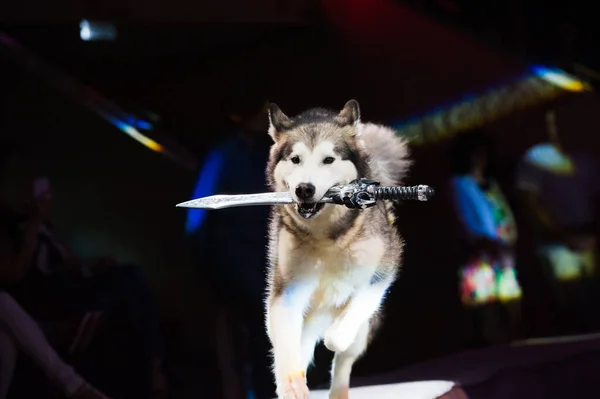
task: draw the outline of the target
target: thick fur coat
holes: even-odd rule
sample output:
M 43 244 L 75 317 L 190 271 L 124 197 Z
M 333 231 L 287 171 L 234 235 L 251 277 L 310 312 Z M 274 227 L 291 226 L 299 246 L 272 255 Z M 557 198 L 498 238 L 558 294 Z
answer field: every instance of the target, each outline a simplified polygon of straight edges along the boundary
M 276 191 L 289 191 L 298 204 L 273 207 L 269 238 L 269 293 L 266 303 L 266 328 L 273 346 L 273 368 L 279 399 L 307 399 L 306 370 L 312 361 L 315 345 L 323 339 L 327 348 L 334 352 L 330 398 L 347 398 L 352 365 L 365 351 L 378 323 L 381 304 L 387 291 L 397 277 L 402 258 L 402 241 L 395 227 L 391 204 L 383 201 L 371 208 L 360 210 L 349 209 L 343 206 L 317 203 L 331 186 L 348 183 L 358 177 L 379 180 L 382 185 L 400 185 L 410 165 L 406 142 L 387 127 L 361 122 L 358 103 L 352 99 L 339 113 L 321 109 L 312 109 L 292 118 L 288 117 L 274 103 L 270 107 L 270 134 L 274 141 L 267 170 L 269 186 Z

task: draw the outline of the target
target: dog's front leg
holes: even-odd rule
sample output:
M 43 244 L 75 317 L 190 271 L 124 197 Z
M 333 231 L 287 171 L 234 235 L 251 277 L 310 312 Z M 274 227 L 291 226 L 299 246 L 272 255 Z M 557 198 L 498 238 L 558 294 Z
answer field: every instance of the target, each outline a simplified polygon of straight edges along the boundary
M 273 348 L 274 370 L 278 399 L 308 399 L 308 388 L 306 384 L 306 365 L 302 364 L 302 336 L 304 313 L 309 304 L 314 287 L 310 284 L 306 282 L 288 284 L 279 295 L 272 296 L 269 300 L 267 310 L 267 329 Z
M 330 350 L 337 353 L 345 352 L 355 340 L 359 330 L 364 323 L 368 321 L 379 308 L 387 290 L 391 284 L 392 280 L 391 278 L 361 288 L 353 295 L 342 313 L 335 319 L 333 323 L 327 330 L 325 334 L 324 341 L 325 346 Z

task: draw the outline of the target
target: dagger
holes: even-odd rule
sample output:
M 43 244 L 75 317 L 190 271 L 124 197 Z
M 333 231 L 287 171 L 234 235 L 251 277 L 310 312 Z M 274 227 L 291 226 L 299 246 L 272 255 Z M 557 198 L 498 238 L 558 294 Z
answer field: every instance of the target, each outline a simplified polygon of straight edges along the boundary
M 428 201 L 434 194 L 434 189 L 426 185 L 391 187 L 380 187 L 378 181 L 366 179 L 357 179 L 346 185 L 337 185 L 329 189 L 319 203 L 326 203 L 342 205 L 352 209 L 364 209 L 374 206 L 379 200 L 405 200 Z M 244 206 L 275 205 L 284 205 L 297 203 L 288 192 L 268 192 L 270 193 L 226 195 L 216 195 L 195 199 L 177 204 L 176 207 L 208 209 L 213 210 Z

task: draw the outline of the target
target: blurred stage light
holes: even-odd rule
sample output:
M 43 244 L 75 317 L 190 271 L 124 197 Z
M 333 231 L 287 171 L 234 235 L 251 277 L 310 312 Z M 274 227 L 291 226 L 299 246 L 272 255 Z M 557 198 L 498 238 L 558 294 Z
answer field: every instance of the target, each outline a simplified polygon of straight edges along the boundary
M 117 36 L 117 30 L 115 26 L 109 23 L 96 22 L 90 21 L 84 19 L 80 23 L 80 36 L 81 40 L 88 41 L 99 41 L 103 40 L 110 41 L 115 40 Z
M 575 92 L 582 92 L 590 89 L 585 83 L 561 70 L 556 68 L 549 68 L 542 66 L 533 66 L 532 71 L 539 77 L 565 90 Z
M 465 96 L 458 101 L 445 106 L 439 106 L 424 115 L 393 124 L 398 134 L 407 138 L 415 145 L 425 144 L 447 139 L 460 132 L 480 127 L 512 112 L 553 99 L 568 92 L 580 93 L 592 89 L 589 85 L 558 69 L 539 66 L 533 66 L 527 73 L 507 84 L 493 87 L 478 95 L 472 94 Z
M 164 149 L 163 146 L 150 138 L 144 135 L 140 132 L 133 126 L 123 121 L 112 118 L 108 118 L 115 126 L 128 135 L 134 139 L 148 148 L 156 152 L 163 152 Z
M 125 119 L 126 123 L 139 129 L 149 131 L 153 129 L 153 125 L 149 122 L 139 119 L 136 118 L 132 116 L 130 116 Z
M 528 150 L 525 155 L 527 161 L 537 167 L 548 171 L 552 173 L 565 176 L 573 173 L 575 169 L 571 158 L 564 153 L 552 143 L 539 143 Z

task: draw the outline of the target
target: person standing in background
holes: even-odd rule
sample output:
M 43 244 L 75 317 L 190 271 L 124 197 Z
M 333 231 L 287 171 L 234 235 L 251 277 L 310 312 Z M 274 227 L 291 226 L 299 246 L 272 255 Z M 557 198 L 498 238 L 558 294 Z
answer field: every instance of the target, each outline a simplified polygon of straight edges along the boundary
M 109 258 L 84 260 L 68 250 L 67 246 L 55 233 L 53 225 L 50 221 L 53 200 L 50 182 L 48 178 L 34 178 L 35 160 L 20 146 L 15 146 L 5 153 L 0 178 L 0 221 L 5 230 L 14 232 L 4 236 L 3 245 L 14 261 L 4 263 L 0 279 L 0 287 L 41 325 L 59 323 L 74 334 L 72 342 L 66 350 L 69 354 L 85 349 L 91 342 L 99 325 L 121 337 L 123 342 L 112 341 L 103 351 L 117 358 L 123 354 L 122 348 L 126 348 L 129 365 L 126 389 L 129 394 L 145 395 L 163 399 L 167 393 L 167 383 L 164 371 L 164 351 L 157 306 L 153 292 L 142 269 L 138 265 L 121 264 Z M 118 366 L 112 366 L 111 371 L 118 370 Z
M 514 248 L 517 238 L 517 228 L 512 211 L 495 178 L 492 142 L 479 131 L 473 131 L 462 134 L 454 141 L 452 153 L 452 173 L 451 188 L 454 195 L 455 208 L 462 228 L 462 262 L 459 272 L 459 287 L 461 300 L 466 314 L 466 333 L 467 344 L 476 346 L 499 343 L 516 338 L 521 327 L 521 288 L 516 276 Z
M 594 295 L 596 289 L 597 269 L 596 261 L 597 239 L 595 232 L 595 209 L 600 189 L 600 169 L 595 157 L 582 151 L 568 148 L 559 136 L 556 111 L 550 108 L 545 115 L 545 119 L 548 141 L 537 144 L 527 150 L 520 162 L 517 175 L 516 186 L 535 233 L 536 252 L 544 272 L 553 290 L 559 305 L 559 311 L 577 325 L 576 329 L 580 332 L 592 329 L 597 322 Z
M 196 262 L 208 278 L 218 305 L 217 337 L 220 366 L 223 374 L 223 387 L 227 398 L 253 397 L 257 399 L 273 398 L 275 390 L 270 370 L 270 346 L 264 324 L 264 301 L 266 286 L 266 254 L 269 207 L 239 207 L 212 212 L 196 209 L 187 210 L 186 233 L 191 242 Z M 268 134 L 267 100 L 261 88 L 257 85 L 252 87 L 238 87 L 237 92 L 231 94 L 226 104 L 227 113 L 233 125 L 233 134 L 210 150 L 199 173 L 193 199 L 218 193 L 258 193 L 267 191 L 265 172 L 271 143 Z M 233 356 L 229 356 L 227 335 L 236 343 L 244 343 Z M 234 383 L 233 378 L 244 383 L 239 383 Z
M 88 384 L 75 370 L 72 366 L 62 359 L 48 340 L 42 325 L 29 314 L 8 292 L 18 277 L 26 273 L 34 257 L 38 232 L 49 213 L 49 200 L 44 196 L 35 199 L 27 208 L 28 221 L 21 230 L 13 221 L 12 214 L 8 212 L 9 206 L 3 195 L 6 191 L 7 182 L 11 177 L 8 172 L 19 146 L 10 142 L 0 142 L 0 399 L 5 399 L 9 394 L 19 355 L 24 354 L 40 367 L 47 377 L 61 389 L 67 397 L 74 399 L 107 399 L 107 397 Z M 23 167 L 18 170 L 26 176 L 27 170 Z

